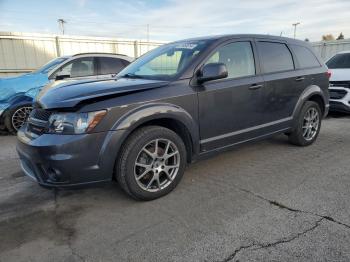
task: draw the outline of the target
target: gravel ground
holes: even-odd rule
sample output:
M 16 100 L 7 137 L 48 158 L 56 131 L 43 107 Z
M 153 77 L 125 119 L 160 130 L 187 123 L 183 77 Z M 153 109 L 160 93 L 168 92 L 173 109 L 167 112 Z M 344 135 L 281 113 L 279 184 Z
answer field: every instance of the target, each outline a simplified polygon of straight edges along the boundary
M 21 173 L 15 149 L 16 137 L 0 136 L 0 261 L 197 261 L 350 261 L 350 117 L 338 116 L 325 119 L 318 141 L 313 146 L 302 148 L 290 145 L 283 135 L 265 141 L 247 145 L 190 166 L 178 188 L 167 196 L 151 202 L 137 202 L 127 197 L 114 182 L 104 186 L 74 190 L 55 191 L 42 188 Z

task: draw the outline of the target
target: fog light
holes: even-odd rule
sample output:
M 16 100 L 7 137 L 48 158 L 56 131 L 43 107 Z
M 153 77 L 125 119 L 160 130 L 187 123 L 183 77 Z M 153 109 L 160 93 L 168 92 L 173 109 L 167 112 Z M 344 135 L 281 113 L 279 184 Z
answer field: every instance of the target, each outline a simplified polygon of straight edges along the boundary
M 61 178 L 60 173 L 59 171 L 54 169 L 54 168 L 49 167 L 47 170 L 48 177 L 50 181 L 55 182 L 61 182 Z

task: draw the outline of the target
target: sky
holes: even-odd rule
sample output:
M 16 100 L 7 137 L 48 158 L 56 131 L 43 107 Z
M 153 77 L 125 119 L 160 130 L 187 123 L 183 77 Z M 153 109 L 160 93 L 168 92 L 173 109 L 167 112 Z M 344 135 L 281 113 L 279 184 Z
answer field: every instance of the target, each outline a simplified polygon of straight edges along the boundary
M 311 41 L 320 41 L 323 34 L 333 34 L 336 38 L 341 31 L 346 38 L 350 38 L 350 0 L 249 0 L 123 0 L 0 0 L 0 31 L 9 31 L 33 33 L 39 33 L 60 34 L 57 19 L 63 19 L 67 22 L 65 26 L 65 33 L 71 35 L 80 35 L 138 39 L 160 40 L 169 41 L 199 36 L 242 33 L 250 33 L 278 35 L 293 37 L 293 23 L 300 22 L 297 28 L 297 38 L 304 40 L 306 37 Z

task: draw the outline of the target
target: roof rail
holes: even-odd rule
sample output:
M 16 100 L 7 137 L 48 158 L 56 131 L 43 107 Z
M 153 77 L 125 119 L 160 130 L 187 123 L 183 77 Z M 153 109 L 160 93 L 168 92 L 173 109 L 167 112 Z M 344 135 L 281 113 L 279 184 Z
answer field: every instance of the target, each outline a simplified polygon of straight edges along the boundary
M 112 55 L 126 56 L 128 55 L 115 53 L 99 52 L 87 52 L 85 53 L 78 53 L 71 56 L 75 57 L 73 56 L 84 55 L 90 55 L 97 54 Z

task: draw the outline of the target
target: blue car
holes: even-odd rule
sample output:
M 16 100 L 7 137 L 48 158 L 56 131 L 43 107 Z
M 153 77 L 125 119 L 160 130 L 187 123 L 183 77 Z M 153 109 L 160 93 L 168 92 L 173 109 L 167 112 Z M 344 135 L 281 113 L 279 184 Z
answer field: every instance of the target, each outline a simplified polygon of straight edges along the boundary
M 87 53 L 71 56 L 66 56 L 57 58 L 51 61 L 36 71 L 16 77 L 0 78 L 0 129 L 6 129 L 11 133 L 16 133 L 19 128 L 24 124 L 32 109 L 32 102 L 41 89 L 50 82 L 68 78 L 74 80 L 89 78 L 94 79 L 108 78 L 114 75 L 120 71 L 132 61 L 132 58 L 123 55 L 96 53 Z

